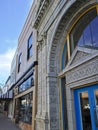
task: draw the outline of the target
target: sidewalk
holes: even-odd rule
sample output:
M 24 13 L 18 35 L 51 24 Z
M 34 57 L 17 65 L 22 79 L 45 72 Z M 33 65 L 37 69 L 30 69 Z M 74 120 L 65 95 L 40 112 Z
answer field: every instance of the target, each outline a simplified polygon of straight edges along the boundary
M 15 124 L 11 122 L 11 120 L 6 117 L 2 114 L 0 112 L 0 130 L 20 130 Z

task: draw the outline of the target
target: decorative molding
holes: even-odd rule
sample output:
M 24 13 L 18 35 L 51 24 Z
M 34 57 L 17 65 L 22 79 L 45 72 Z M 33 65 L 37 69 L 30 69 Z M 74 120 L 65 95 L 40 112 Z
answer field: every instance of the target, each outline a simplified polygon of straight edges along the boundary
M 77 52 L 73 60 L 72 64 L 76 63 L 77 62 L 81 59 L 86 57 L 87 55 L 88 57 L 88 54 L 84 52 L 80 51 L 77 51 Z
M 18 87 L 15 87 L 14 90 L 14 96 L 18 95 Z
M 73 52 L 70 60 L 67 66 L 67 67 L 77 62 L 82 61 L 82 60 L 88 58 L 86 57 L 90 56 L 95 53 L 98 52 L 98 50 L 86 48 L 85 47 L 81 47 L 77 46 Z
M 92 76 L 98 74 L 98 56 L 97 58 L 87 62 L 83 64 L 82 65 L 75 68 L 74 68 L 66 73 L 66 80 L 67 84 L 81 80 Z
M 39 24 L 43 16 L 44 15 L 47 8 L 48 7 L 51 0 L 41 0 L 40 4 L 41 3 L 39 6 L 36 17 L 34 25 L 34 26 L 36 29 Z
M 45 31 L 41 36 L 40 34 L 37 41 L 38 45 L 38 50 L 42 50 L 42 49 L 47 43 L 46 39 L 47 41 L 47 33 Z

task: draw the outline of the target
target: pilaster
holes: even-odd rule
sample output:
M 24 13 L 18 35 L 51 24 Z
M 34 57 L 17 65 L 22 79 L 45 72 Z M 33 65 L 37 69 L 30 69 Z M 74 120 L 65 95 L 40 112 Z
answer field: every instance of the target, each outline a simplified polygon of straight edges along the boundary
M 47 82 L 46 84 L 47 80 L 46 82 L 47 65 L 47 36 L 45 32 L 44 34 L 39 36 L 38 43 L 38 91 L 37 96 L 38 94 L 37 108 L 36 123 L 36 130 L 48 130 L 48 121 L 47 106 Z

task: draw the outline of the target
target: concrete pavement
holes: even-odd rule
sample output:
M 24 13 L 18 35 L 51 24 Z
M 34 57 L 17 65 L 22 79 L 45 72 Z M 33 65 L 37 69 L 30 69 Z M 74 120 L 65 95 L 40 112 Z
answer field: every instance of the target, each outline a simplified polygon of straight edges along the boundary
M 17 126 L 13 123 L 12 122 L 12 121 L 2 114 L 0 112 L 0 130 L 21 130 L 17 127 L 19 126 Z

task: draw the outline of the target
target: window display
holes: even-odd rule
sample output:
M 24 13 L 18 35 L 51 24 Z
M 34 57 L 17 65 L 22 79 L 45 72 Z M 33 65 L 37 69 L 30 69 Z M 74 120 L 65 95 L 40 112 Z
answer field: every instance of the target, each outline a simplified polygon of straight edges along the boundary
M 22 83 L 19 87 L 19 93 L 24 91 L 33 86 L 34 86 L 34 75 L 32 75 L 32 76 Z
M 33 93 L 30 93 L 20 98 L 20 105 L 19 116 L 19 120 L 23 122 L 31 124 L 32 120 L 32 107 L 33 97 Z

